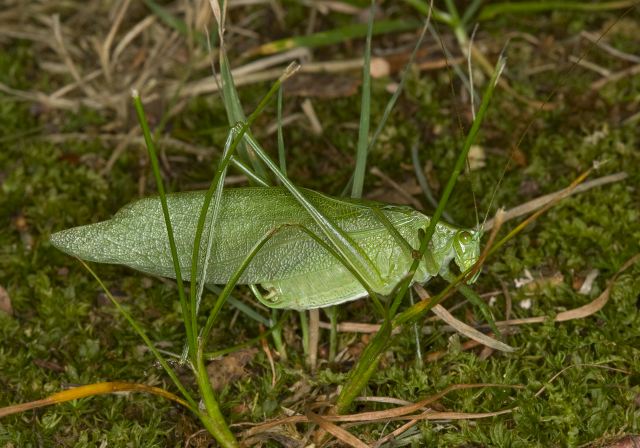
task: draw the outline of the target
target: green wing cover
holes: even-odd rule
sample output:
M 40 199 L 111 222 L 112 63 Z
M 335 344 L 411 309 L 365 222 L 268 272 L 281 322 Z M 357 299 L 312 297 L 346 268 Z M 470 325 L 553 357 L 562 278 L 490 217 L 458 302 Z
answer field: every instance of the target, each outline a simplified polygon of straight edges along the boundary
M 53 234 L 50 241 L 60 250 L 85 260 L 124 265 L 147 273 L 168 277 L 175 277 L 160 200 L 156 196 L 136 201 L 122 208 L 110 220 L 70 229 Z M 275 227 L 285 224 L 296 224 L 305 226 L 318 235 L 319 230 L 302 206 L 283 187 L 237 188 L 224 190 L 221 213 L 215 232 L 212 254 L 205 282 L 224 284 L 258 240 Z M 303 188 L 304 195 L 324 214 L 329 217 L 359 244 L 379 269 L 382 278 L 394 277 L 396 272 L 405 271 L 407 255 L 371 210 L 371 206 L 380 206 L 389 219 L 413 246 L 417 248 L 417 228 L 426 226 L 425 216 L 407 207 L 396 207 L 370 202 L 338 199 Z M 285 227 L 274 236 L 254 259 L 241 278 L 240 283 L 263 283 L 301 278 L 323 271 L 329 273 L 341 264 L 307 234 L 295 227 Z M 167 200 L 183 275 L 188 276 L 194 237 L 199 213 L 205 196 L 204 191 L 169 194 Z M 209 222 L 205 228 L 204 236 L 208 234 Z M 204 241 L 200 253 L 206 253 Z

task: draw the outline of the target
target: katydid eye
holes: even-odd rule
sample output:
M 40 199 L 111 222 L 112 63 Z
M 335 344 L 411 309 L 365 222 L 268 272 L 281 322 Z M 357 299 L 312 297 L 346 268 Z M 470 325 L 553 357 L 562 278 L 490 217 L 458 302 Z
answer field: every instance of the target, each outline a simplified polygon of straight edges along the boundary
M 461 243 L 466 244 L 472 241 L 472 236 L 470 232 L 466 231 L 461 231 L 458 236 Z

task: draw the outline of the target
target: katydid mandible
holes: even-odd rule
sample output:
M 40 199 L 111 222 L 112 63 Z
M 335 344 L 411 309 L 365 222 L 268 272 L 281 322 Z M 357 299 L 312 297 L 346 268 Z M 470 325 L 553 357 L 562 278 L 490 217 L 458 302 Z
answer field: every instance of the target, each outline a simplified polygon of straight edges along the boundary
M 366 290 L 349 270 L 319 243 L 300 228 L 304 227 L 315 234 L 322 235 L 317 224 L 288 190 L 282 187 L 224 188 L 219 217 L 215 227 L 212 256 L 203 280 L 208 284 L 225 284 L 258 240 L 275 228 L 280 228 L 256 255 L 240 278 L 238 284 L 260 285 L 267 293 L 257 298 L 267 307 L 302 310 L 334 305 L 366 297 Z M 51 240 L 54 246 L 69 254 L 88 261 L 125 265 L 149 274 L 175 278 L 170 250 L 159 197 L 148 197 L 126 205 L 109 220 L 66 230 L 53 234 Z M 408 250 L 381 220 L 380 211 L 412 248 L 419 247 L 419 232 L 428 226 L 430 218 L 412 208 L 362 200 L 340 199 L 306 189 L 299 189 L 309 202 L 341 228 L 362 251 L 376 269 L 375 278 L 366 278 L 375 293 L 388 296 L 409 270 L 415 251 Z M 439 221 L 428 250 L 420 263 L 413 281 L 423 283 L 435 276 L 448 271 L 450 263 L 453 259 L 462 272 L 468 269 L 478 260 L 481 231 L 458 228 Z M 168 194 L 167 199 L 182 272 L 189 273 L 198 213 L 203 203 L 205 191 Z M 203 234 L 208 234 L 209 222 Z

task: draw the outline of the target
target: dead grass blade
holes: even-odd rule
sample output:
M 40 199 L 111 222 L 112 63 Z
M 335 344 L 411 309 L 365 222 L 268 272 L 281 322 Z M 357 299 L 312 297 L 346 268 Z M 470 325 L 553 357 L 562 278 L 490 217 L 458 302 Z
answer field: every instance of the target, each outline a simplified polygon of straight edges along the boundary
M 517 349 L 495 339 L 479 331 L 465 323 L 457 319 L 442 306 L 439 304 L 433 307 L 432 312 L 438 316 L 442 320 L 448 324 L 461 334 L 482 344 L 497 350 L 510 353 L 516 351 Z M 420 290 L 416 288 L 419 295 L 421 294 Z M 420 286 L 419 288 L 426 292 Z
M 487 413 L 436 412 L 425 408 L 453 391 L 485 387 L 500 388 L 512 388 L 519 389 L 525 387 L 520 385 L 484 383 L 476 384 L 460 384 L 450 386 L 436 394 L 418 402 L 382 411 L 372 411 L 348 415 L 326 415 L 321 417 L 328 422 L 358 423 L 363 424 L 403 420 L 452 420 L 485 418 L 511 412 L 513 411 L 510 409 Z M 243 437 L 247 438 L 275 427 L 287 424 L 306 423 L 313 421 L 307 416 L 301 415 L 295 415 L 274 420 L 254 426 L 244 432 Z M 418 415 L 413 413 L 421 411 Z
M 310 422 L 317 424 L 320 428 L 349 446 L 355 448 L 367 448 L 370 447 L 355 436 L 339 426 L 316 414 L 311 411 L 307 411 L 306 415 Z
M 595 187 L 622 181 L 628 177 L 627 172 L 619 172 L 617 173 L 601 177 L 588 181 L 574 187 L 570 186 L 552 193 L 539 197 L 520 205 L 506 211 L 503 222 L 505 222 L 530 213 L 541 208 L 554 201 L 562 199 L 578 193 L 582 193 Z M 495 218 L 487 220 L 484 226 L 484 231 L 492 229 L 495 224 Z
M 415 419 L 411 420 L 393 431 L 385 436 L 379 439 L 374 446 L 374 448 L 378 448 L 389 441 L 395 439 L 402 434 L 417 424 L 421 420 Z
M 573 309 L 558 313 L 554 319 L 553 317 L 553 322 L 562 322 L 577 319 L 585 318 L 594 314 L 602 309 L 606 304 L 610 297 L 611 290 L 615 284 L 618 277 L 627 269 L 640 260 L 640 254 L 636 254 L 624 263 L 609 281 L 607 288 L 595 299 L 587 304 Z M 495 322 L 496 326 L 507 329 L 511 326 L 525 325 L 528 324 L 543 323 L 549 320 L 549 316 L 537 316 L 535 317 L 505 320 Z M 427 354 L 424 358 L 428 361 L 434 361 L 442 357 L 446 352 L 442 351 L 438 351 Z M 462 350 L 468 350 L 476 347 L 482 343 L 475 340 L 472 340 L 462 344 Z M 488 328 L 484 324 L 481 328 Z
M 144 392 L 154 394 L 173 401 L 191 409 L 188 403 L 172 393 L 160 388 L 137 383 L 119 382 L 103 382 L 83 386 L 75 387 L 71 389 L 53 394 L 46 398 L 40 400 L 8 406 L 0 409 L 0 418 L 10 415 L 55 404 L 98 395 L 126 392 Z
M 112 62 L 110 59 L 110 51 L 117 32 L 123 20 L 131 2 L 130 0 L 124 0 L 119 9 L 108 33 L 101 46 L 96 44 L 99 58 L 105 78 L 108 84 L 112 84 L 113 79 L 112 74 Z
M 317 367 L 318 352 L 319 342 L 319 309 L 310 309 L 309 312 L 309 354 L 307 362 L 311 371 L 314 372 Z
M 261 346 L 268 360 L 270 367 L 272 376 L 271 387 L 275 388 L 277 380 L 277 376 L 275 367 L 275 363 L 270 349 L 268 344 L 266 338 L 261 338 Z M 262 335 L 264 332 L 264 327 L 260 324 L 260 328 Z
M 552 322 L 562 322 L 577 319 L 585 318 L 599 311 L 605 306 L 609 299 L 611 290 L 620 274 L 640 260 L 640 253 L 627 260 L 611 279 L 606 288 L 596 299 L 580 307 L 558 313 Z M 495 322 L 499 326 L 520 325 L 534 323 L 542 323 L 548 320 L 548 316 L 530 317 L 529 318 L 515 319 Z

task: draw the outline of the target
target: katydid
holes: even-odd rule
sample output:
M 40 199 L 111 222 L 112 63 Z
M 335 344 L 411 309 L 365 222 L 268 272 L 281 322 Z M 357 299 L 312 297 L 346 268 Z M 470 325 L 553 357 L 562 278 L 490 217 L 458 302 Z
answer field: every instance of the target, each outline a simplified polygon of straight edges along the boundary
M 366 289 L 347 268 L 318 242 L 300 228 L 321 235 L 319 227 L 298 200 L 285 187 L 224 188 L 219 216 L 216 224 L 211 259 L 203 281 L 209 284 L 225 284 L 259 239 L 275 228 L 280 228 L 256 255 L 239 279 L 240 284 L 260 285 L 266 293 L 257 297 L 268 307 L 303 310 L 329 306 L 358 299 L 367 295 Z M 419 244 L 419 233 L 428 226 L 430 218 L 412 208 L 369 201 L 337 198 L 302 188 L 299 192 L 321 213 L 337 224 L 375 268 L 374 275 L 364 275 L 373 291 L 383 296 L 388 296 L 407 273 Z M 159 197 L 151 197 L 136 201 L 124 207 L 109 220 L 66 230 L 53 234 L 51 240 L 54 246 L 71 255 L 90 261 L 125 265 L 149 274 L 175 278 Z M 424 283 L 436 275 L 447 272 L 452 259 L 463 272 L 478 260 L 481 232 L 473 229 L 461 229 L 439 221 L 428 251 L 422 259 L 413 281 Z M 182 272 L 189 272 L 198 212 L 203 204 L 205 191 L 195 191 L 171 194 L 167 196 Z M 399 242 L 400 237 L 382 222 L 386 218 L 411 247 Z M 328 238 L 320 237 L 329 245 Z

